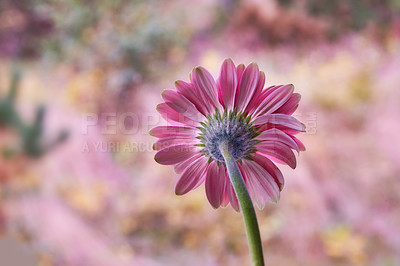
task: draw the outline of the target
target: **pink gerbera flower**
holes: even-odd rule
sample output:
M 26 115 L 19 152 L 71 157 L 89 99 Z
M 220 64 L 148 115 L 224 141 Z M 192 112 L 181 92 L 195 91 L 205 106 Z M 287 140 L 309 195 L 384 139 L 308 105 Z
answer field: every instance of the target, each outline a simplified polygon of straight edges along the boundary
M 242 63 L 236 67 L 231 59 L 226 59 L 222 65 L 219 78 L 215 81 L 209 72 L 201 67 L 194 68 L 190 77 L 191 82 L 175 81 L 176 90 L 165 90 L 162 95 L 165 102 L 158 105 L 157 110 L 172 126 L 159 126 L 151 130 L 150 134 L 160 139 L 153 145 L 157 153 L 154 158 L 158 163 L 166 165 L 175 165 L 175 169 L 180 175 L 175 187 L 175 194 L 182 195 L 198 187 L 205 181 L 206 195 L 211 205 L 216 208 L 230 204 L 235 210 L 239 210 L 239 203 L 227 172 L 225 162 L 218 146 L 223 142 L 229 143 L 232 155 L 238 165 L 249 193 L 259 208 L 263 208 L 267 200 L 276 202 L 284 185 L 284 179 L 281 172 L 273 162 L 288 164 L 293 170 L 296 166 L 296 160 L 293 150 L 298 152 L 305 150 L 304 146 L 294 135 L 305 130 L 305 126 L 291 115 L 296 109 L 300 100 L 300 94 L 293 93 L 294 85 L 281 85 L 264 88 L 265 75 L 254 62 L 246 67 Z

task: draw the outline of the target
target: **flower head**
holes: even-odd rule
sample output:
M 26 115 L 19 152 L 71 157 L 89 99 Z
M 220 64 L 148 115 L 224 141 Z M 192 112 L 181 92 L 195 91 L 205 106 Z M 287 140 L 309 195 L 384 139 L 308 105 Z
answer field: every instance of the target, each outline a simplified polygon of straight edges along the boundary
M 230 204 L 235 210 L 239 210 L 238 201 L 227 173 L 225 162 L 219 148 L 222 142 L 228 144 L 232 155 L 238 165 L 248 190 L 259 208 L 263 207 L 267 201 L 277 201 L 284 184 L 283 175 L 273 162 L 287 164 L 292 168 L 296 168 L 296 160 L 293 150 L 302 151 L 306 148 L 294 135 L 305 130 L 305 126 L 291 115 L 296 109 L 300 100 L 300 94 L 293 93 L 294 85 L 281 85 L 264 88 L 265 75 L 254 62 L 246 67 L 241 64 L 236 67 L 231 59 L 226 59 L 222 65 L 219 77 L 216 82 L 209 72 L 201 67 L 194 68 L 190 76 L 190 82 L 180 81 L 175 82 L 176 90 L 165 90 L 162 95 L 165 102 L 158 105 L 157 110 L 172 126 L 159 126 L 152 129 L 150 134 L 160 139 L 152 146 L 157 152 L 154 159 L 159 163 L 166 165 L 175 165 L 175 170 L 180 176 L 175 187 L 175 194 L 182 195 L 198 187 L 205 181 L 206 195 L 211 205 L 216 208 Z

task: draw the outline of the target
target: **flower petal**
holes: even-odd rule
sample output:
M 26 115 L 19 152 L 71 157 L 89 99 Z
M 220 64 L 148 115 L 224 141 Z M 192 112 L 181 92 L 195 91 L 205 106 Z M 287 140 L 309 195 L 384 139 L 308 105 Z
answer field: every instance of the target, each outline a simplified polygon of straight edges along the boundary
M 260 189 L 262 189 L 261 193 L 263 193 L 267 200 L 269 200 L 273 202 L 277 202 L 279 200 L 280 196 L 280 190 L 272 175 L 256 162 L 254 161 L 246 161 L 247 163 L 248 168 L 249 172 L 250 173 L 253 180 L 257 180 L 258 184 L 260 185 L 256 186 Z
M 280 142 L 295 150 L 299 153 L 299 148 L 297 144 L 289 135 L 278 129 L 274 128 L 273 128 L 262 132 L 260 135 L 255 138 L 256 140 L 265 141 L 270 141 L 274 142 L 275 141 Z
M 261 209 L 265 206 L 266 198 L 259 183 L 257 182 L 256 178 L 252 176 L 249 172 L 249 168 L 244 160 L 243 165 L 239 164 L 239 168 L 246 185 L 248 191 L 251 197 L 253 202 L 257 207 L 257 208 Z
M 279 188 L 271 174 L 258 164 L 254 161 L 244 160 L 242 168 L 247 175 L 247 180 L 250 188 L 257 204 L 260 209 L 264 207 L 267 200 L 274 202 L 278 201 L 280 196 L 280 192 Z
M 191 80 L 198 94 L 204 99 L 204 103 L 209 114 L 210 113 L 214 113 L 215 109 L 216 108 L 220 109 L 220 105 L 218 101 L 217 92 L 217 87 L 215 82 L 211 74 L 207 70 L 202 67 L 197 67 L 192 70 L 191 76 Z
M 306 149 L 305 145 L 297 138 L 295 136 L 291 135 L 289 135 L 296 143 L 298 146 L 300 151 L 305 151 Z
M 282 129 L 286 129 L 291 130 L 298 132 L 305 132 L 305 125 L 292 116 L 287 115 L 283 114 L 268 114 L 259 117 L 254 121 L 254 125 L 261 125 L 273 128 L 274 127 L 275 127 L 282 130 Z
M 246 67 L 245 66 L 244 64 L 239 64 L 237 67 L 237 75 L 238 79 L 238 83 L 239 85 L 244 71 Z
M 255 153 L 254 155 L 253 153 L 253 160 L 266 170 L 274 179 L 279 188 L 280 191 L 282 191 L 284 184 L 284 179 L 283 175 L 279 169 L 271 160 L 259 153 Z
M 280 113 L 290 115 L 294 113 L 298 106 L 299 102 L 301 98 L 301 95 L 297 93 L 293 93 L 290 97 L 280 108 L 275 111 L 275 113 Z
M 220 186 L 222 185 L 223 187 L 223 181 L 224 183 L 223 177 L 219 176 L 219 167 L 215 161 L 211 162 L 206 174 L 205 188 L 206 192 L 207 198 L 210 203 L 214 208 L 218 208 L 221 204 L 221 195 L 220 197 L 221 191 Z
M 235 192 L 233 186 L 229 180 L 229 183 L 227 185 L 227 192 L 230 203 L 234 210 L 238 212 L 240 211 L 240 208 L 238 200 Z
M 261 154 L 265 155 L 272 160 L 276 162 L 289 165 L 293 170 L 296 166 L 296 160 L 295 156 L 293 152 L 290 148 L 283 144 L 278 142 L 262 142 L 257 145 L 257 149 Z
M 261 71 L 260 70 L 259 76 L 258 83 L 256 88 L 254 94 L 245 110 L 245 111 L 249 112 L 255 107 L 257 103 L 260 98 L 261 94 L 265 84 L 265 73 Z
M 194 161 L 191 165 L 189 165 L 181 175 L 178 180 L 175 186 L 175 191 L 176 195 L 183 195 L 192 190 L 196 188 L 204 182 L 205 177 L 205 173 L 208 167 L 208 161 L 206 157 L 202 156 Z
M 166 103 L 162 103 L 157 105 L 157 110 L 161 115 L 169 124 L 176 125 L 183 125 L 192 127 L 196 127 L 200 124 L 198 122 L 191 119 L 179 113 L 173 109 L 167 104 Z
M 222 164 L 219 167 L 219 175 L 223 180 L 223 187 L 220 188 L 221 204 L 221 206 L 226 207 L 229 203 L 230 202 L 229 199 L 228 191 L 230 183 L 230 180 L 227 173 L 226 167 Z
M 265 92 L 264 97 L 265 97 L 263 101 L 259 104 L 254 113 L 255 116 L 258 116 L 266 114 L 270 114 L 277 110 L 280 107 L 289 99 L 293 92 L 294 88 L 295 87 L 291 84 L 283 86 L 277 86 L 270 89 Z
M 239 112 L 244 110 L 247 106 L 253 96 L 254 93 L 257 87 L 259 76 L 259 69 L 256 63 L 251 63 L 245 70 L 241 78 L 235 98 L 235 106 Z
M 175 86 L 178 92 L 188 99 L 188 100 L 194 104 L 198 111 L 205 115 L 207 114 L 207 110 L 205 107 L 203 102 L 202 102 L 200 97 L 191 83 L 188 83 L 184 81 L 179 80 L 175 82 Z
M 179 163 L 174 166 L 174 169 L 177 174 L 179 174 L 181 173 L 190 165 L 196 160 L 202 156 L 203 156 L 202 154 L 198 152 L 193 155 L 186 160 Z
M 199 130 L 196 128 L 177 126 L 158 126 L 150 130 L 149 134 L 152 136 L 160 138 L 169 137 L 194 137 L 198 134 Z
M 174 90 L 165 90 L 162 94 L 162 96 L 165 101 L 167 105 L 177 112 L 195 121 L 201 121 L 205 118 L 204 117 L 197 109 L 193 103 L 191 102 L 185 97 L 178 92 Z
M 219 95 L 222 101 L 223 106 L 228 110 L 233 110 L 234 106 L 235 96 L 238 80 L 237 79 L 237 73 L 235 65 L 231 59 L 226 59 L 223 63 L 220 71 L 220 75 L 217 83 Z
M 158 151 L 172 146 L 183 145 L 191 144 L 193 145 L 199 143 L 198 139 L 191 137 L 165 137 L 167 138 L 162 138 L 153 144 L 153 149 Z
M 169 147 L 164 149 L 157 152 L 154 158 L 158 163 L 165 165 L 171 165 L 179 163 L 187 159 L 199 151 L 199 148 L 193 145 L 177 145 L 175 146 Z

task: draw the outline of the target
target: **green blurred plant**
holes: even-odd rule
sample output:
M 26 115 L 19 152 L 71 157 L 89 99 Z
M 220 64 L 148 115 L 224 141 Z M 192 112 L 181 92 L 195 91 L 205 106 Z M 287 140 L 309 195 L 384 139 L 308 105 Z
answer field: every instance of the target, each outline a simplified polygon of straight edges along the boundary
M 5 98 L 0 98 L 0 128 L 9 128 L 13 129 L 18 133 L 20 140 L 22 151 L 25 154 L 30 157 L 39 157 L 68 138 L 68 133 L 66 130 L 62 130 L 57 136 L 57 137 L 50 141 L 44 141 L 44 128 L 45 106 L 37 106 L 35 113 L 35 118 L 33 123 L 27 123 L 22 120 L 15 106 L 15 103 L 18 91 L 18 87 L 21 76 L 21 71 L 17 68 L 13 68 L 10 88 L 8 94 Z
M 331 33 L 336 37 L 346 32 L 350 29 L 358 31 L 363 29 L 370 24 L 373 24 L 383 29 L 392 23 L 397 19 L 400 9 L 400 1 L 396 0 L 383 0 L 379 1 L 373 0 L 366 0 L 362 1 L 356 0 L 307 0 L 303 1 L 285 0 L 280 0 L 279 3 L 286 8 L 290 7 L 303 9 L 310 15 L 314 17 L 324 17 L 329 22 Z M 340 16 L 340 20 L 336 19 Z
M 177 2 L 166 3 L 160 0 L 145 1 L 141 0 L 115 0 L 111 1 L 101 0 L 96 2 L 84 0 L 71 0 L 63 1 L 58 0 L 50 2 L 44 0 L 38 7 L 50 14 L 57 30 L 46 42 L 44 50 L 46 56 L 74 64 L 81 69 L 96 67 L 106 71 L 110 71 L 109 75 L 116 75 L 124 80 L 124 73 L 129 73 L 128 77 L 131 81 L 133 76 L 139 83 L 144 79 L 157 77 L 159 71 L 165 70 L 165 62 L 175 55 L 178 49 L 182 53 L 186 51 L 192 33 L 191 29 L 193 25 L 186 23 L 187 17 Z
M 8 94 L 4 99 L 0 98 L 0 127 L 5 126 L 11 126 L 18 127 L 19 123 L 19 117 L 16 111 L 14 106 L 15 104 L 15 100 L 17 92 L 18 83 L 20 79 L 20 73 L 18 70 L 14 70 L 12 74 L 10 89 Z

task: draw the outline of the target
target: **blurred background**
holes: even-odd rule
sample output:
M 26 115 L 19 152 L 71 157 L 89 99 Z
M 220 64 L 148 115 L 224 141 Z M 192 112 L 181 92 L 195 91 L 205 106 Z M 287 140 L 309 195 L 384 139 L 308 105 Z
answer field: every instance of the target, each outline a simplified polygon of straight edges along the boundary
M 177 177 L 172 167 L 158 165 L 153 159 L 152 143 L 156 140 L 147 133 L 153 127 L 164 123 L 154 109 L 163 89 L 172 89 L 176 79 L 188 80 L 191 69 L 200 64 L 217 77 L 222 60 L 230 56 L 236 64 L 256 61 L 267 76 L 266 85 L 293 83 L 303 99 L 295 116 L 307 125 L 307 133 L 298 135 L 308 149 L 298 157 L 298 167 L 294 171 L 286 166 L 279 166 L 287 179 L 279 204 L 269 204 L 258 213 L 267 265 L 400 265 L 400 182 L 399 116 L 400 109 L 400 0 L 298 0 L 202 1 L 74 0 L 0 0 L 0 249 L 1 265 L 72 265 L 77 266 L 150 265 L 249 265 L 249 257 L 242 216 L 229 208 L 214 210 L 207 201 L 203 186 L 184 196 L 175 196 L 173 188 Z

